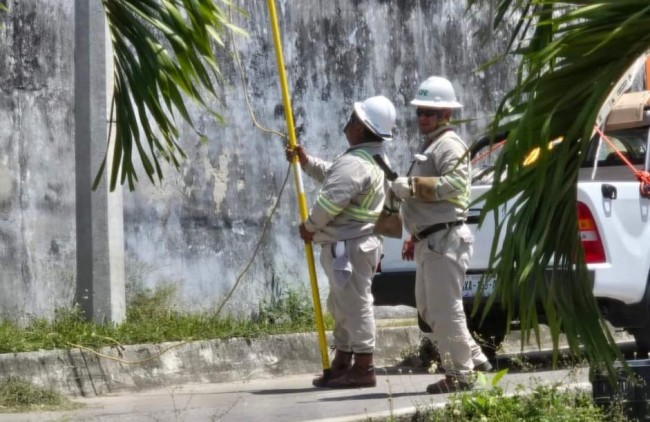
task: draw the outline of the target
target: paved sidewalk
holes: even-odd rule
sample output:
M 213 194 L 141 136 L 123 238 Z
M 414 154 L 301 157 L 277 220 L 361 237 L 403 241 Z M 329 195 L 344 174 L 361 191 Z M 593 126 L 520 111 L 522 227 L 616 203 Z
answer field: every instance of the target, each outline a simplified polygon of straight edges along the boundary
M 311 386 L 312 374 L 284 376 L 272 379 L 200 385 L 192 384 L 180 385 L 127 395 L 109 395 L 101 397 L 74 399 L 86 407 L 75 411 L 22 414 L 0 414 L 0 422 L 11 421 L 117 421 L 122 422 L 139 421 L 175 421 L 200 422 L 204 421 L 245 422 L 257 421 L 272 422 L 312 421 L 343 422 L 384 420 L 392 415 L 412 414 L 415 410 L 443 405 L 450 395 L 429 395 L 425 393 L 426 385 L 439 379 L 442 375 L 423 373 L 401 373 L 394 368 L 379 369 L 378 384 L 377 388 L 344 390 L 316 389 Z M 561 382 L 567 388 L 591 389 L 586 370 L 571 371 L 562 370 L 531 373 L 507 374 L 498 385 L 512 392 L 518 386 L 530 387 L 545 383 Z

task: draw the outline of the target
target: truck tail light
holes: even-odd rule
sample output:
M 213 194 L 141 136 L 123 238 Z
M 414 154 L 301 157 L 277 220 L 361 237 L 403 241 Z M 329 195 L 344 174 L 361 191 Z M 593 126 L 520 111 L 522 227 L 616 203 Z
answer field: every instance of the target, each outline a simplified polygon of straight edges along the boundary
M 579 233 L 585 255 L 586 263 L 602 263 L 606 261 L 606 257 L 600 236 L 593 216 L 588 206 L 581 202 L 577 202 L 578 223 Z

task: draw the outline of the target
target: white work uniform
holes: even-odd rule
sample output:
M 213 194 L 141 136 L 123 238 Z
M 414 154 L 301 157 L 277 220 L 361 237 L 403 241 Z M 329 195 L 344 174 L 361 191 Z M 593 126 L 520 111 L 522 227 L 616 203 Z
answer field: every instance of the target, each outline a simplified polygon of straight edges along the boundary
M 418 313 L 433 330 L 432 337 L 435 341 L 447 374 L 464 381 L 473 370 L 472 351 L 478 347 L 469 332 L 462 302 L 462 286 L 472 253 L 473 235 L 465 223 L 434 232 L 415 244 L 416 278 L 415 294 Z M 465 155 L 468 148 L 450 126 L 440 128 L 427 136 L 420 148 L 418 158 L 411 166 L 408 176 L 437 177 L 433 201 L 428 201 L 414 197 L 405 199 L 400 209 L 407 230 L 414 235 L 435 224 L 465 221 L 469 203 L 470 173 L 469 157 Z
M 342 352 L 369 353 L 374 352 L 375 336 L 375 327 L 371 281 L 380 258 L 382 250 L 381 238 L 373 233 L 375 222 L 381 211 L 385 199 L 384 174 L 371 157 L 376 153 L 384 156 L 382 143 L 377 142 L 366 142 L 350 148 L 331 163 L 309 156 L 304 169 L 307 174 L 323 183 L 304 227 L 314 233 L 314 242 L 322 245 L 320 261 L 329 280 L 330 290 L 326 306 L 336 322 L 333 333 L 335 347 Z

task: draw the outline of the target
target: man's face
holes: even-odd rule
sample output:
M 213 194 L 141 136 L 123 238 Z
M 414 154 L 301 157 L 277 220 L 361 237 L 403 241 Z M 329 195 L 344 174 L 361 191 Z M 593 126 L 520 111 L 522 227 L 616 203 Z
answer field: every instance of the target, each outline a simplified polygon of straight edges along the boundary
M 363 135 L 364 129 L 363 125 L 356 116 L 353 112 L 343 130 L 345 134 L 349 144 L 352 146 L 357 144 L 361 139 Z
M 438 126 L 441 115 L 442 110 L 422 107 L 418 107 L 416 111 L 418 126 L 420 133 L 425 135 L 430 133 L 434 131 Z

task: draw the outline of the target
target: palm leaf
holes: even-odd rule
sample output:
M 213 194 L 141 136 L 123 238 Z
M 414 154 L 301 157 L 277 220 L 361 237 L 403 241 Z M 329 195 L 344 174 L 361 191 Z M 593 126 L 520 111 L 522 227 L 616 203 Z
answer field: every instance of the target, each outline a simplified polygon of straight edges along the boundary
M 513 36 L 511 53 L 520 58 L 519 83 L 504 99 L 492 124 L 493 131 L 509 130 L 509 138 L 496 164 L 493 188 L 486 195 L 483 213 L 496 212 L 508 201 L 516 201 L 497 222 L 496 242 L 502 232 L 506 234 L 501 250 L 493 246 L 490 264 L 499 280 L 494 294 L 506 307 L 509 318 L 521 320 L 522 339 L 529 339 L 531 331 L 536 331 L 538 306 L 545 314 L 552 333 L 556 358 L 559 333 L 565 331 L 571 349 L 578 355 L 580 345 L 584 346 L 584 356 L 592 363 L 604 364 L 613 375 L 613 360 L 622 357 L 601 317 L 592 292 L 592 283 L 588 275 L 577 230 L 576 193 L 579 166 L 588 144 L 598 112 L 615 84 L 638 57 L 650 48 L 650 6 L 646 0 L 518 1 L 500 0 L 496 5 L 495 25 L 522 8 L 526 9 Z M 535 147 L 540 147 L 540 158 L 531 166 L 522 165 L 526 156 Z M 563 135 L 564 141 L 551 151 L 546 147 L 549 142 Z M 470 6 L 485 2 L 470 0 Z
M 133 163 L 133 152 L 137 153 L 145 173 L 153 184 L 164 179 L 160 159 L 178 168 L 185 155 L 178 142 L 179 132 L 177 114 L 202 138 L 194 126 L 186 102 L 191 101 L 206 109 L 218 120 L 224 120 L 211 104 L 218 103 L 216 85 L 220 78 L 219 68 L 213 48 L 225 48 L 220 36 L 228 29 L 240 34 L 245 33 L 227 20 L 227 9 L 233 7 L 230 0 L 102 0 L 113 44 L 114 82 L 115 151 L 111 165 L 110 189 L 114 190 L 118 181 L 133 190 L 138 180 L 137 171 Z M 92 186 L 96 188 L 106 168 L 106 156 Z

